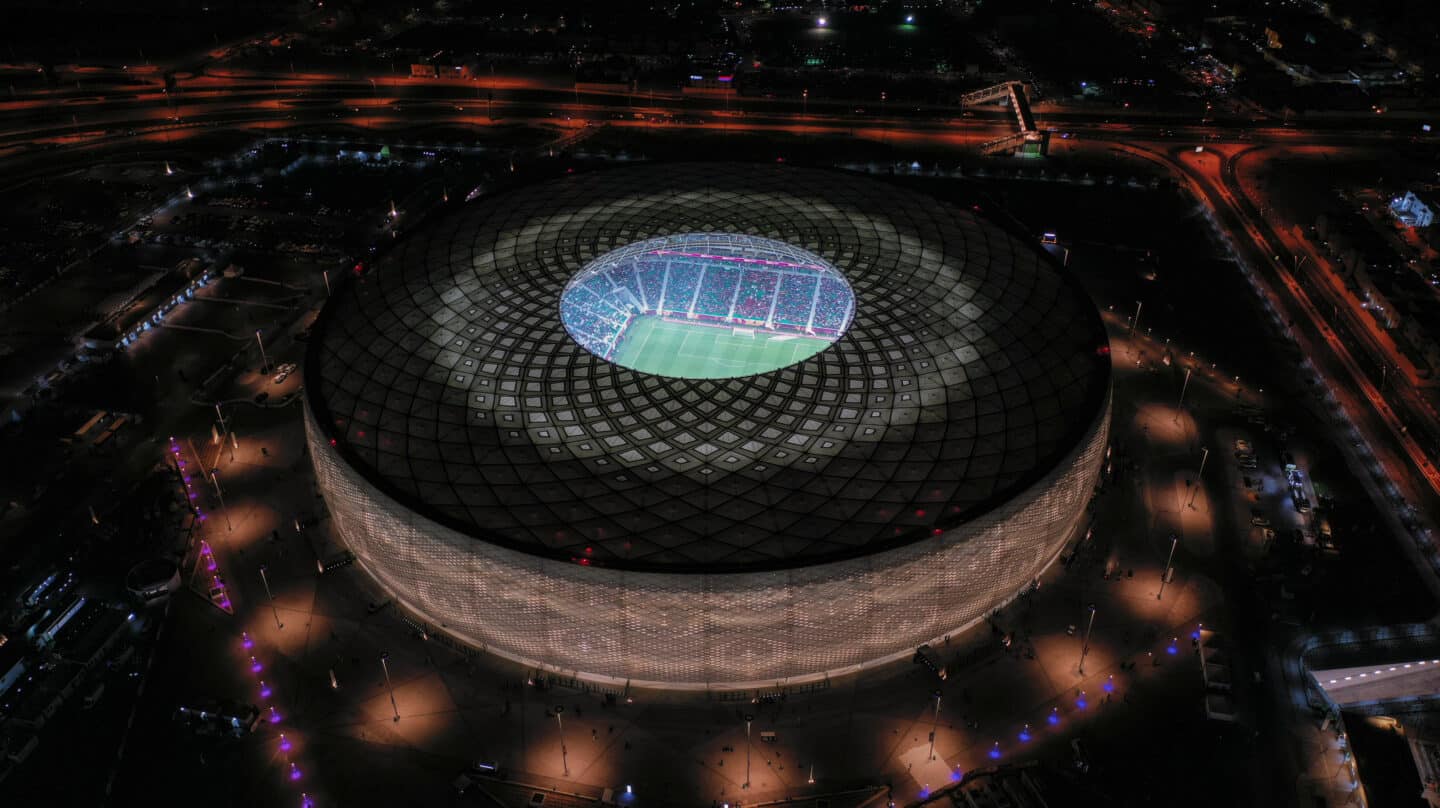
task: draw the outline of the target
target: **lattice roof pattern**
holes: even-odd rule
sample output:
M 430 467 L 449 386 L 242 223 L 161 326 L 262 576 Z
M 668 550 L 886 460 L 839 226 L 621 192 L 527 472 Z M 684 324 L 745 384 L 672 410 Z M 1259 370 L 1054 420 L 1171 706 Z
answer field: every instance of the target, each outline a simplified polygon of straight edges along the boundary
M 1096 356 L 1106 339 L 1097 312 L 1078 285 L 1045 261 L 1036 248 L 966 211 L 911 191 L 843 173 L 760 165 L 671 164 L 636 166 L 572 176 L 480 199 L 406 239 L 378 268 L 332 300 L 317 327 L 306 371 L 312 407 L 344 457 L 383 491 L 437 521 L 502 546 L 555 558 L 625 569 L 716 572 L 791 567 L 861 555 L 919 540 L 974 518 L 1039 478 L 1073 447 L 1098 414 L 1108 385 L 1108 357 Z M 643 239 L 702 230 L 752 234 L 791 243 L 819 255 L 845 273 L 857 297 L 851 329 L 826 351 L 789 368 L 737 380 L 692 380 L 647 376 L 606 362 L 576 344 L 559 321 L 559 295 L 572 275 L 600 254 Z

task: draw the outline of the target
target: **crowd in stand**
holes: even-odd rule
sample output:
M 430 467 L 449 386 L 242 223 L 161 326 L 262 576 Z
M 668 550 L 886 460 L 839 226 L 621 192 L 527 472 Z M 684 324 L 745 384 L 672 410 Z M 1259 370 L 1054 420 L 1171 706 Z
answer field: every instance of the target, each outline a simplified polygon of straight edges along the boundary
M 630 321 L 641 314 L 686 318 L 810 334 L 833 335 L 845 329 L 853 313 L 853 299 L 843 279 L 807 267 L 750 266 L 743 262 L 728 264 L 715 257 L 647 254 L 614 264 L 572 284 L 562 299 L 562 317 L 569 331 L 584 345 L 609 359 Z

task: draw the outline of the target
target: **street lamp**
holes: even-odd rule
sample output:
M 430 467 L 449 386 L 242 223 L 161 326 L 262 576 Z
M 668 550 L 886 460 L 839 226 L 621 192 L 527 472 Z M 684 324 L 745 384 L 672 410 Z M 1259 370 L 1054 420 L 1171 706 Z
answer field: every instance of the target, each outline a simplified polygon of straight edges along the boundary
M 1184 379 L 1177 404 L 1177 412 L 1174 420 L 1178 423 L 1179 412 L 1183 406 L 1183 401 L 1193 369 L 1194 368 L 1187 368 L 1185 374 Z
M 1172 546 L 1169 552 L 1165 569 L 1162 575 L 1162 579 L 1159 591 L 1157 594 L 1157 600 L 1161 600 L 1163 596 L 1163 592 L 1171 572 L 1173 558 L 1178 542 L 1178 534 L 1172 533 L 1170 537 L 1172 540 Z
M 212 470 L 218 467 L 220 457 L 224 450 L 224 440 L 228 435 L 231 445 L 231 461 L 235 460 L 234 451 L 239 446 L 235 435 L 231 429 L 231 424 L 224 417 L 218 402 L 214 405 L 217 414 L 219 439 L 221 443 L 217 450 L 215 460 L 210 464 Z
M 255 334 L 262 358 L 261 373 L 266 373 L 269 366 L 268 358 L 265 351 L 260 329 L 256 329 Z
M 937 688 L 932 694 L 935 700 L 934 709 L 934 715 L 932 723 L 932 730 L 930 734 L 930 743 L 929 760 L 933 761 L 936 759 L 934 750 L 936 735 L 938 731 L 938 717 L 940 712 L 942 695 L 942 691 Z
M 222 490 L 218 480 L 217 469 L 211 468 L 210 476 L 220 502 L 222 513 L 224 515 L 227 525 L 227 531 L 233 532 L 233 525 L 228 515 L 228 508 L 224 502 Z
M 1129 330 L 1129 334 L 1133 335 L 1137 326 L 1143 306 L 1143 301 L 1136 301 L 1137 308 Z
M 1096 606 L 1092 604 L 1088 606 L 1089 612 L 1089 616 L 1085 632 L 1082 643 L 1082 651 L 1078 669 L 1080 674 L 1084 675 L 1083 665 L 1089 649 L 1089 642 L 1096 612 Z
M 380 658 L 391 702 L 394 715 L 392 720 L 398 723 L 400 719 L 393 689 L 393 685 L 388 670 L 388 661 L 389 655 L 388 651 L 382 651 Z
M 564 739 L 562 713 L 565 711 L 563 705 L 556 705 L 554 711 L 559 732 L 560 743 L 562 758 L 562 768 L 565 776 L 569 776 L 568 763 L 568 752 Z
M 747 742 L 746 747 L 746 777 L 741 789 L 748 789 L 751 784 L 750 776 L 751 762 L 751 726 L 754 719 L 754 715 L 746 713 L 744 716 L 746 727 Z
M 268 583 L 267 569 L 267 565 L 261 564 L 259 568 L 260 574 L 272 608 L 272 612 L 277 626 L 277 630 L 283 630 L 283 624 L 278 616 L 278 612 L 273 595 Z
M 1203 473 L 1208 457 L 1208 447 L 1202 447 L 1202 460 L 1198 470 L 1194 488 L 1190 500 L 1189 506 L 1193 509 L 1193 503 L 1198 492 L 1203 477 Z

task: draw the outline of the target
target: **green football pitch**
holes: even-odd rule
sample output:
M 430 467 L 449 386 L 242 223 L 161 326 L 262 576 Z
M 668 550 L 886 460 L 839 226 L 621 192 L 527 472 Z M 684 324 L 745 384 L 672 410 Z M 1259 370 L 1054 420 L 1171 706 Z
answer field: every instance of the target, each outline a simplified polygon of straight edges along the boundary
M 615 363 L 644 373 L 683 378 L 727 378 L 753 375 L 789 366 L 818 353 L 832 343 L 827 339 L 769 332 L 757 328 L 752 334 L 736 333 L 728 326 L 699 325 L 667 320 L 654 316 L 642 316 L 629 324 L 614 357 Z

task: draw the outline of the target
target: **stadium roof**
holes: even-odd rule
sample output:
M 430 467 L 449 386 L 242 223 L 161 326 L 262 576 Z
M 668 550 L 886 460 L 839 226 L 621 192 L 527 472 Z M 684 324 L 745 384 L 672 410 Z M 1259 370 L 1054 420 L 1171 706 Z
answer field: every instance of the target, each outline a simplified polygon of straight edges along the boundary
M 874 180 L 837 172 L 742 164 L 640 165 L 572 176 L 484 198 L 409 236 L 379 267 L 330 301 L 317 327 L 306 368 L 309 403 L 343 456 L 383 491 L 432 519 L 504 547 L 583 563 L 630 569 L 690 572 L 789 568 L 876 552 L 957 526 L 1026 489 L 1072 450 L 1099 413 L 1110 380 L 1103 325 L 1085 293 L 1032 246 L 962 209 Z M 572 275 L 600 255 L 641 239 L 698 231 L 750 234 L 795 244 L 844 271 L 856 296 L 854 321 L 834 345 L 795 366 L 739 379 L 703 380 L 647 376 L 607 362 L 576 344 L 559 320 L 559 296 Z

